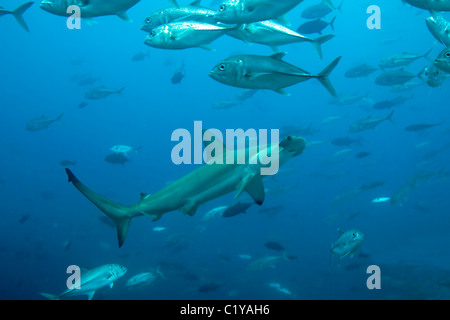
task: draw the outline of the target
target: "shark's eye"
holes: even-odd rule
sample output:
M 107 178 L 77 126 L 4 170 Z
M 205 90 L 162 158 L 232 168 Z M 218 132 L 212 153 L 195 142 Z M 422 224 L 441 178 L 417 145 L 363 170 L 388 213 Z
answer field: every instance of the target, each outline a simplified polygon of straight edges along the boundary
M 220 72 L 221 71 L 224 71 L 225 69 L 226 68 L 224 64 L 221 64 L 219 67 Z
M 219 7 L 219 11 L 220 11 L 222 12 L 226 10 L 226 5 L 222 5 Z

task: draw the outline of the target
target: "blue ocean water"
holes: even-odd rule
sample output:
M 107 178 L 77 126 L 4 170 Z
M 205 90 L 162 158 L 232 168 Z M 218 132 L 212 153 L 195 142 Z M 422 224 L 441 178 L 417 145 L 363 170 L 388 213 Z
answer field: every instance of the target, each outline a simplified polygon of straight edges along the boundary
M 143 43 L 146 34 L 139 29 L 143 20 L 151 12 L 170 5 L 166 0 L 150 1 L 142 0 L 127 12 L 134 22 L 128 23 L 115 16 L 98 17 L 93 25 L 83 22 L 81 30 L 69 30 L 64 19 L 41 10 L 37 1 L 23 16 L 31 32 L 25 32 L 9 14 L 0 18 L 1 104 L 1 172 L 2 218 L 0 222 L 0 299 L 44 299 L 37 292 L 62 293 L 66 288 L 67 266 L 74 265 L 89 269 L 113 262 L 126 266 L 129 271 L 110 288 L 101 288 L 93 299 L 446 299 L 450 298 L 448 245 L 450 166 L 449 82 L 435 89 L 423 84 L 410 91 L 394 94 L 390 88 L 374 84 L 378 71 L 368 77 L 354 79 L 343 76 L 348 69 L 362 63 L 377 66 L 381 59 L 404 52 L 422 54 L 432 48 L 430 58 L 434 59 L 444 47 L 436 41 L 424 23 L 430 13 L 395 0 L 345 1 L 341 9 L 325 17 L 328 22 L 336 14 L 333 31 L 329 26 L 323 33 L 334 33 L 336 37 L 323 45 L 323 61 L 308 42 L 279 47 L 287 53 L 283 60 L 316 74 L 339 55 L 342 59 L 329 78 L 339 95 L 368 94 L 365 99 L 350 105 L 331 104 L 332 96 L 314 79 L 287 88 L 288 97 L 271 91 L 260 91 L 240 105 L 222 110 L 211 108 L 214 102 L 232 99 L 243 90 L 219 83 L 208 77 L 209 70 L 220 60 L 235 54 L 273 55 L 272 48 L 223 36 L 211 44 L 215 51 L 201 49 L 167 50 L 150 48 Z M 174 210 L 153 223 L 150 217 L 139 217 L 132 220 L 125 244 L 119 249 L 115 229 L 102 221 L 103 214 L 68 182 L 61 160 L 77 161 L 70 168 L 84 184 L 106 197 L 126 205 L 138 202 L 140 193 L 153 193 L 199 167 L 195 165 L 174 165 L 171 159 L 171 133 L 181 127 L 193 132 L 194 121 L 202 121 L 204 128 L 231 129 L 281 129 L 288 126 L 307 127 L 311 124 L 315 132 L 304 137 L 309 143 L 303 153 L 284 165 L 277 176 L 265 178 L 266 198 L 262 206 L 253 205 L 243 214 L 228 218 L 204 219 L 209 209 L 234 204 L 233 193 L 201 205 L 193 218 Z M 356 133 L 349 133 L 349 124 L 368 116 L 385 118 L 391 110 L 374 110 L 371 104 L 398 96 L 410 97 L 404 104 L 393 107 L 394 116 L 374 129 Z M 364 232 L 364 242 L 353 257 L 334 257 L 330 266 L 330 248 L 339 236 L 338 228 L 344 231 L 355 228 Z M 122 94 L 99 100 L 86 100 L 84 94 L 91 86 L 80 86 L 76 79 L 88 76 L 98 79 L 96 84 L 115 89 L 125 88 Z M 132 290 L 126 287 L 126 280 L 137 273 L 158 269 L 165 275 L 148 286 Z M 259 270 L 247 270 L 252 261 L 269 256 L 281 257 L 283 253 L 264 246 L 269 241 L 280 243 L 291 259 L 278 259 L 275 265 Z M 143 146 L 140 150 L 129 154 L 130 161 L 122 165 L 105 162 L 113 145 Z M 26 123 L 43 115 L 55 119 L 61 112 L 64 116 L 44 130 L 33 132 L 26 130 Z M 293 29 L 305 21 L 301 16 L 302 10 L 318 1 L 306 0 L 286 15 Z M 367 28 L 367 7 L 377 4 L 381 9 L 381 30 Z M 381 289 L 369 290 L 366 284 L 369 265 L 378 265 L 381 271 Z M 407 189 L 401 203 L 371 202 L 378 197 L 393 198 L 400 189 L 413 180 L 413 186 Z M 442 122 L 440 126 L 417 132 L 404 131 L 408 125 Z M 416 74 L 432 62 L 422 58 L 404 68 Z M 335 146 L 330 141 L 341 136 L 361 140 L 349 146 Z M 178 85 L 170 81 L 174 72 L 184 62 L 186 75 Z M 22 4 L 20 0 L 0 2 L 10 11 Z M 137 53 L 150 53 L 142 62 L 131 60 Z M 339 115 L 339 120 L 328 123 L 323 119 Z M 371 153 L 366 158 L 355 158 L 362 151 Z M 199 290 L 207 284 L 214 284 L 212 290 Z M 378 181 L 379 187 L 363 188 Z M 252 201 L 244 193 L 239 200 Z M 274 282 L 286 291 L 275 290 Z

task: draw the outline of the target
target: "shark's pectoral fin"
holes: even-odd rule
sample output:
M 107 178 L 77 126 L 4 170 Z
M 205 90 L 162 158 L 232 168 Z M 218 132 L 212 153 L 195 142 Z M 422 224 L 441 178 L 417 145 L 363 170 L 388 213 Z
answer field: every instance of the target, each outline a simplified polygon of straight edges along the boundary
M 191 201 L 179 209 L 183 214 L 186 214 L 190 216 L 194 216 L 195 213 L 198 207 L 198 204 L 193 201 Z
M 259 206 L 263 204 L 265 198 L 265 194 L 264 187 L 261 175 L 257 174 L 259 175 L 254 176 L 254 178 L 250 180 L 245 189 L 245 190 Z
M 253 199 L 259 206 L 263 203 L 265 196 L 264 187 L 261 175 L 257 174 L 248 174 L 239 184 L 237 187 L 237 191 L 235 197 L 236 198 L 241 195 L 243 191 L 246 191 Z
M 118 219 L 113 219 L 116 225 L 117 234 L 118 238 L 118 242 L 119 248 L 122 246 L 126 238 L 130 222 L 131 222 L 131 218 L 122 218 Z

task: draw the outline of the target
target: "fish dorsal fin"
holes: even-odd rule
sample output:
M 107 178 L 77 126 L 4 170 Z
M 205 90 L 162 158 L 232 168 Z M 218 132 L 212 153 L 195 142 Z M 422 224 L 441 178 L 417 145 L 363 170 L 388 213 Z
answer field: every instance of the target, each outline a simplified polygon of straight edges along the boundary
M 201 7 L 201 0 L 196 0 L 192 2 L 188 5 L 190 6 L 199 7 Z
M 92 300 L 95 294 L 95 291 L 92 291 L 85 294 L 89 295 L 88 296 L 88 300 Z
M 336 230 L 338 231 L 340 235 L 344 234 L 344 231 L 339 228 Z
M 286 52 L 278 52 L 272 55 L 269 56 L 274 59 L 280 61 L 284 61 L 282 60 L 283 58 L 286 54 Z

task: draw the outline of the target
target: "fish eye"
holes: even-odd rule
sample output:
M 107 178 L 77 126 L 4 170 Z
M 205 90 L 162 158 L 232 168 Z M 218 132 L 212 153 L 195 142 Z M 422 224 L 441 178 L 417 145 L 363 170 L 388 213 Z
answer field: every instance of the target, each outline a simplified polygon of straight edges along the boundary
M 155 31 L 152 30 L 149 35 L 150 37 L 154 37 L 155 35 Z
M 225 68 L 225 64 L 221 64 L 219 67 L 220 72 L 221 71 L 224 71 L 226 67 Z
M 151 21 L 151 19 L 150 18 L 146 18 L 145 21 L 146 23 L 150 23 Z
M 222 5 L 219 7 L 219 11 L 220 11 L 222 12 L 226 10 L 226 5 Z
M 289 135 L 287 138 L 287 141 L 291 141 L 292 139 L 291 135 L 290 137 Z
M 448 58 L 450 58 L 450 51 L 449 51 L 445 53 L 445 56 Z

